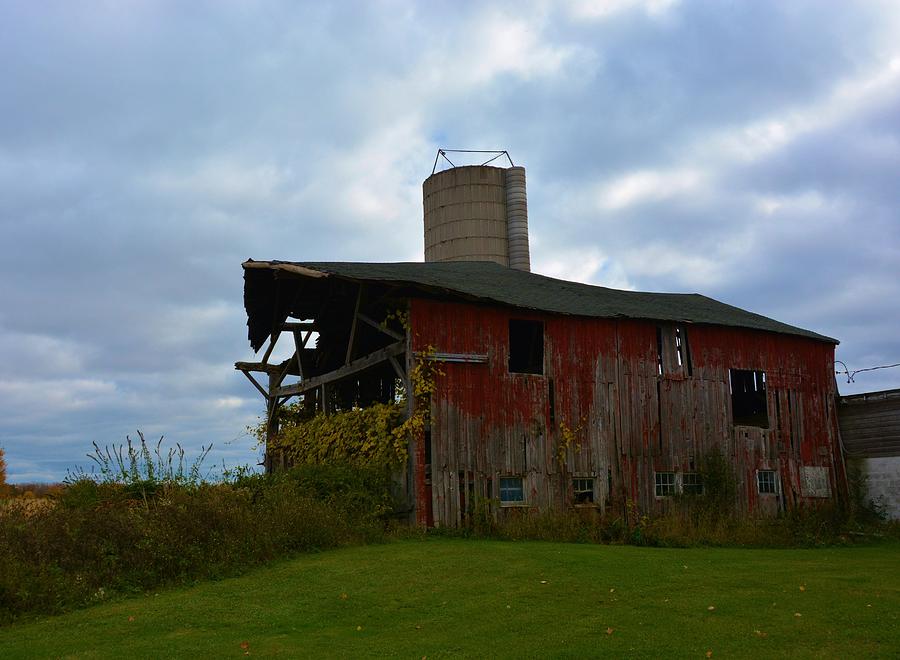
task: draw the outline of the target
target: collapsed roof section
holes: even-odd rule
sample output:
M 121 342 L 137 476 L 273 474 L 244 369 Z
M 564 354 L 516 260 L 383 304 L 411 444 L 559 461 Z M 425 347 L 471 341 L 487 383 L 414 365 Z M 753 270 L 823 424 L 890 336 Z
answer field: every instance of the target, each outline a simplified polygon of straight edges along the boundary
M 245 271 L 245 306 L 248 316 L 249 337 L 252 348 L 257 352 L 272 332 L 290 316 L 297 318 L 316 318 L 335 294 L 339 295 L 348 284 L 374 286 L 395 297 L 415 295 L 477 301 L 548 313 L 585 317 L 638 319 L 737 327 L 798 336 L 833 344 L 839 343 L 835 339 L 723 303 L 702 295 L 626 291 L 561 280 L 505 267 L 491 262 L 409 262 L 389 263 L 248 261 L 243 264 Z M 290 294 L 278 296 L 280 279 L 292 279 Z

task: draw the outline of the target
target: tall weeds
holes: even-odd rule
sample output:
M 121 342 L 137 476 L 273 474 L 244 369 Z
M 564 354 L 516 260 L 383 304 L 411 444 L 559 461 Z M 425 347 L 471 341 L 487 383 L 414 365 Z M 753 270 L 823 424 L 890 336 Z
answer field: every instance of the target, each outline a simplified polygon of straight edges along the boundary
M 208 483 L 201 472 L 202 458 L 188 464 L 181 449 L 164 451 L 159 443 L 152 449 L 140 434 L 140 442 L 103 450 L 95 446 L 95 459 L 100 470 L 72 475 L 54 498 L 41 500 L 42 506 L 7 505 L 0 513 L 0 623 L 10 621 L 25 613 L 51 613 L 107 599 L 116 594 L 142 592 L 158 586 L 232 574 L 254 564 L 296 553 L 380 540 L 384 533 L 384 518 L 392 509 L 388 479 L 362 469 L 336 466 L 301 468 L 277 475 L 249 475 L 243 470 L 232 474 L 230 480 Z

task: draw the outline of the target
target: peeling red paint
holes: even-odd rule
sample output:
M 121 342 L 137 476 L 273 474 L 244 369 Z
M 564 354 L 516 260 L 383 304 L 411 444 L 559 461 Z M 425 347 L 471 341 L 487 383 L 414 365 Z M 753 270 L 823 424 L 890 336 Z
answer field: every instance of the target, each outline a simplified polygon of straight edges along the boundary
M 789 508 L 801 502 L 800 466 L 830 467 L 832 493 L 841 493 L 844 476 L 836 439 L 835 394 L 833 345 L 800 337 L 737 328 L 685 325 L 692 367 L 677 365 L 673 346 L 664 346 L 664 375 L 658 373 L 657 322 L 559 316 L 484 305 L 413 299 L 409 307 L 413 350 L 487 355 L 487 364 L 444 363 L 432 401 L 431 502 L 436 523 L 454 526 L 462 519 L 459 473 L 471 475 L 478 495 L 498 498 L 499 476 L 521 475 L 535 507 L 566 506 L 571 476 L 591 476 L 598 485 L 598 501 L 603 507 L 620 506 L 630 499 L 646 512 L 662 506 L 654 494 L 654 471 L 690 472 L 705 452 L 716 446 L 732 459 L 741 487 L 740 506 L 746 510 L 773 513 L 780 505 Z M 769 429 L 733 426 L 730 419 L 729 368 L 766 372 Z M 544 375 L 508 373 L 510 318 L 538 320 L 544 323 Z M 755 477 L 757 469 L 776 469 L 783 483 L 782 499 L 757 495 Z M 561 424 L 574 432 L 574 446 L 565 451 L 562 465 L 557 460 Z M 417 487 L 425 484 L 424 449 L 416 457 Z M 555 420 L 551 420 L 549 389 L 552 385 Z

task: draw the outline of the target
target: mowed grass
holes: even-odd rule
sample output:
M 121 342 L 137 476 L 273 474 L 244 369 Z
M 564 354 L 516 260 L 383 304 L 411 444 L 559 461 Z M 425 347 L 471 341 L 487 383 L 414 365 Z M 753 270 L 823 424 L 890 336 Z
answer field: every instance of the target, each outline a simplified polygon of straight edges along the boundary
M 900 655 L 900 546 L 893 544 L 868 547 L 803 550 L 665 549 L 527 542 L 475 541 L 433 538 L 335 550 L 281 562 L 240 577 L 104 604 L 62 616 L 45 618 L 0 629 L 0 657 L 305 657 L 586 657 L 595 656 L 666 657 L 758 657 L 895 657 Z

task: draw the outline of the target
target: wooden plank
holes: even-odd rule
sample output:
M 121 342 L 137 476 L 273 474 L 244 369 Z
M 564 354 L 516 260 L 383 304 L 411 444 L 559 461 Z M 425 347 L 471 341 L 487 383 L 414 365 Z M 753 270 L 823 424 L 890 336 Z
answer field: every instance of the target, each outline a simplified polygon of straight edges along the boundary
M 351 362 L 331 372 L 291 385 L 280 387 L 275 391 L 278 396 L 282 396 L 303 393 L 321 386 L 341 379 L 353 374 L 371 367 L 381 362 L 388 360 L 390 356 L 396 356 L 406 352 L 405 342 L 397 342 Z
M 404 335 L 386 327 L 382 324 L 379 323 L 362 313 L 357 311 L 356 316 L 359 320 L 361 320 L 375 329 L 399 341 L 404 339 Z
M 269 394 L 248 371 L 243 369 L 239 369 L 250 381 L 262 395 L 268 402 Z
M 488 354 L 458 353 L 431 353 L 417 352 L 415 357 L 426 358 L 432 361 L 454 363 L 487 363 L 488 359 Z

